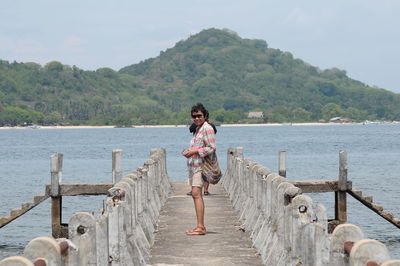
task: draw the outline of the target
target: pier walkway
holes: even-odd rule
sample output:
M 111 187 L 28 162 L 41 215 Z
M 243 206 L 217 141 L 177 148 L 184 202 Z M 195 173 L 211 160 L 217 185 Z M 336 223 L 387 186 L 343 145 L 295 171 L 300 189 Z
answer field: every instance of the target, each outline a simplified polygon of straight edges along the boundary
M 339 151 L 339 174 L 337 180 L 292 180 L 286 178 L 285 157 L 280 153 L 279 173 L 274 173 L 268 168 L 244 156 L 242 146 L 227 150 L 227 167 L 220 184 L 210 187 L 211 196 L 205 196 L 205 223 L 208 233 L 202 236 L 186 236 L 185 231 L 194 227 L 196 223 L 193 199 L 185 194 L 190 189 L 186 183 L 171 183 L 167 170 L 165 149 L 151 149 L 149 158 L 141 166 L 125 175 L 122 171 L 122 150 L 114 150 L 112 154 L 112 183 L 61 183 L 63 154 L 51 155 L 51 183 L 45 186 L 45 195 L 34 196 L 34 201 L 21 204 L 21 208 L 12 210 L 9 216 L 0 217 L 0 228 L 11 222 L 49 197 L 51 201 L 52 236 L 37 237 L 27 244 L 22 255 L 5 258 L 0 261 L 0 266 L 80 266 L 84 265 L 111 266 L 151 265 L 155 266 L 178 265 L 297 265 L 362 266 L 366 265 L 383 266 L 400 266 L 400 260 L 392 259 L 386 246 L 377 240 L 365 238 L 363 231 L 355 225 L 347 223 L 347 194 L 351 195 L 397 227 L 400 227 L 400 219 L 374 202 L 372 198 L 353 188 L 352 182 L 347 179 L 347 160 L 345 151 Z M 79 195 L 104 195 L 103 207 L 97 212 L 75 212 L 67 223 L 62 223 L 62 197 Z M 335 193 L 334 219 L 329 219 L 326 207 L 313 201 L 306 193 Z
M 166 264 L 191 265 L 262 265 L 262 261 L 256 250 L 252 247 L 252 243 L 249 237 L 240 226 L 239 218 L 233 209 L 228 196 L 225 191 L 220 185 L 210 186 L 210 195 L 204 197 L 205 205 L 205 222 L 208 233 L 204 236 L 186 236 L 185 230 L 195 227 L 196 219 L 192 197 L 186 195 L 189 189 L 187 182 L 181 183 L 172 183 L 172 193 L 160 215 L 158 231 L 155 237 L 155 242 L 153 247 L 150 252 L 149 265 Z

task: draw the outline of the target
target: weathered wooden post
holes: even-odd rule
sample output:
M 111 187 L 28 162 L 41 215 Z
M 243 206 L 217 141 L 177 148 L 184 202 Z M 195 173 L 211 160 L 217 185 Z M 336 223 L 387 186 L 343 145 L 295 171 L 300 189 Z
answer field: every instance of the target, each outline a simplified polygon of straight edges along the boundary
M 286 151 L 279 151 L 279 175 L 283 177 L 286 177 Z
M 335 192 L 335 219 L 339 221 L 339 223 L 345 223 L 347 220 L 347 201 L 346 197 L 347 185 L 347 174 L 348 170 L 347 161 L 347 152 L 344 150 L 340 150 L 339 153 L 339 167 L 338 188 L 339 190 Z
M 52 230 L 52 237 L 57 238 L 63 237 L 62 222 L 62 198 L 60 192 L 60 184 L 62 177 L 62 168 L 63 154 L 55 154 L 51 156 L 51 185 L 50 190 L 51 202 Z M 66 235 L 63 236 L 66 237 Z
M 118 182 L 122 179 L 123 175 L 122 166 L 122 151 L 121 149 L 117 149 L 112 151 L 112 181 L 114 184 Z

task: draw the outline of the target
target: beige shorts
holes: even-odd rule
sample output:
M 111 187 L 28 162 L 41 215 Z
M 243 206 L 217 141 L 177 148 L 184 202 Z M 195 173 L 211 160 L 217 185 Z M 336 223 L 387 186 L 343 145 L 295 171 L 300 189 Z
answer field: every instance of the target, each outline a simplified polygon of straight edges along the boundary
M 192 175 L 189 175 L 189 179 L 188 182 L 191 187 L 203 187 L 204 182 L 202 177 L 202 173 L 201 172 L 197 172 Z

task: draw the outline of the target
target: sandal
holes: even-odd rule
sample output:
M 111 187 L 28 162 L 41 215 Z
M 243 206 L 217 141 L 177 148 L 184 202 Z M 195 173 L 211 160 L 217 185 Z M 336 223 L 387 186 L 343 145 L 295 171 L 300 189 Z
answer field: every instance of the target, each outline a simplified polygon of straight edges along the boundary
M 211 194 L 207 191 L 204 191 L 204 195 L 207 196 Z
M 186 235 L 190 236 L 197 235 L 204 235 L 208 232 L 206 232 L 206 228 L 205 227 L 203 228 L 198 227 L 196 228 L 191 230 L 187 230 L 186 233 Z
M 192 192 L 190 190 L 187 194 L 186 192 L 186 195 L 191 196 L 192 196 Z

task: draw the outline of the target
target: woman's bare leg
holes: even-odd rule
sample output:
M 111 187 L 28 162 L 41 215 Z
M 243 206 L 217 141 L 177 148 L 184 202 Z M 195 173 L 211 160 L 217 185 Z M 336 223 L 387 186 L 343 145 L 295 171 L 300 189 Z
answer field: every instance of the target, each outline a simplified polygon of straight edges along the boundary
M 194 201 L 194 205 L 197 218 L 197 228 L 205 228 L 204 221 L 204 212 L 205 208 L 204 203 L 202 196 L 202 188 L 193 186 L 192 189 L 192 196 Z
M 208 193 L 209 184 L 210 183 L 205 181 L 204 184 L 204 191 L 205 195 L 207 191 Z

